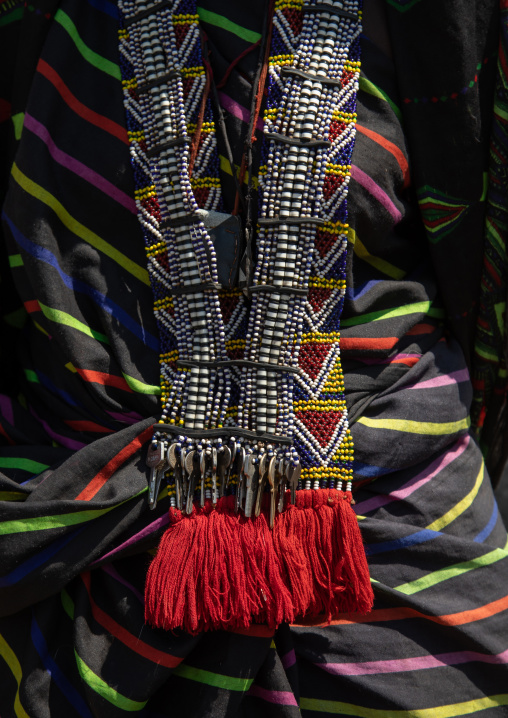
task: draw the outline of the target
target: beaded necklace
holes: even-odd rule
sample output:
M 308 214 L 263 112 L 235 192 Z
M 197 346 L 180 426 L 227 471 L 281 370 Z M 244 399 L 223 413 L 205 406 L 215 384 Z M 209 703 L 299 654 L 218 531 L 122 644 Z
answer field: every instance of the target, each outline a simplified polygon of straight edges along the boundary
M 294 467 L 301 461 L 303 488 L 335 486 L 344 479 L 350 482 L 352 454 L 339 358 L 338 327 L 345 289 L 346 203 L 350 158 L 354 140 L 355 99 L 358 70 L 358 1 L 325 6 L 304 6 L 299 2 L 278 2 L 275 13 L 260 180 L 261 200 L 256 264 L 251 308 L 238 292 L 222 292 L 217 285 L 217 260 L 211 239 L 195 211 L 222 209 L 212 107 L 207 103 L 194 177 L 188 178 L 188 147 L 200 105 L 205 80 L 194 1 L 184 0 L 174 3 L 162 2 L 157 5 L 123 2 L 124 28 L 120 33 L 125 96 L 139 216 L 144 231 L 161 341 L 162 424 L 200 431 L 198 439 L 180 428 L 176 447 L 202 450 L 209 429 L 230 428 L 217 443 L 236 433 L 249 452 L 258 444 L 243 429 L 261 438 Z M 280 438 L 291 438 L 291 444 L 282 451 Z M 154 442 L 165 440 L 161 431 L 155 431 Z M 246 337 L 244 353 L 241 359 L 242 336 Z M 232 442 L 237 455 L 240 442 Z M 286 217 L 297 217 L 288 225 Z
M 162 412 L 146 460 L 151 467 L 150 502 L 154 507 L 162 475 L 167 471 L 172 512 L 196 515 L 196 504 L 217 506 L 223 496 L 247 517 L 261 516 L 265 489 L 270 497 L 270 525 L 296 498 L 296 490 L 344 490 L 350 499 L 352 472 L 352 442 L 348 425 L 339 347 L 339 321 L 344 299 L 347 234 L 347 193 L 354 140 L 359 69 L 360 0 L 327 0 L 316 5 L 298 0 L 276 0 L 259 175 L 259 215 L 253 282 L 245 291 L 222 289 L 218 282 L 217 257 L 209 228 L 209 216 L 222 210 L 218 157 L 211 101 L 207 98 L 192 179 L 189 175 L 189 146 L 203 100 L 205 80 L 195 0 L 162 0 L 156 4 L 137 0 L 121 0 L 120 50 L 126 112 L 139 218 L 144 234 L 161 343 Z

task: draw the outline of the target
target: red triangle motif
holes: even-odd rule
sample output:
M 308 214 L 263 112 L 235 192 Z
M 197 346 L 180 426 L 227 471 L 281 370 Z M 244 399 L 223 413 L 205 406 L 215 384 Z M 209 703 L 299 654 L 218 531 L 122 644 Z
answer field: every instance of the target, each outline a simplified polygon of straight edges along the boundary
M 328 300 L 332 293 L 333 289 L 313 288 L 309 288 L 308 300 L 314 312 L 314 313 L 318 313 L 321 309 L 326 301 Z
M 330 124 L 329 135 L 329 140 L 333 142 L 345 129 L 347 125 L 343 122 L 340 122 L 336 120 L 332 120 Z
M 342 412 L 322 411 L 295 412 L 296 418 L 301 422 L 322 447 L 327 446 L 342 416 Z
M 219 297 L 221 312 L 223 318 L 224 324 L 227 325 L 240 299 L 240 296 L 225 296 L 219 293 Z
M 302 30 L 303 20 L 303 14 L 301 10 L 302 9 L 290 8 L 285 7 L 282 12 L 289 24 L 295 36 L 299 36 Z
M 175 33 L 176 39 L 176 44 L 178 49 L 180 48 L 184 40 L 187 35 L 190 28 L 190 24 L 177 24 L 172 26 Z
M 159 222 L 161 221 L 161 215 L 158 200 L 156 197 L 149 197 L 141 200 L 141 204 L 147 213 L 153 217 Z
M 209 197 L 210 192 L 210 188 L 204 187 L 199 188 L 194 188 L 193 193 L 199 208 L 204 208 Z
M 299 354 L 299 366 L 313 381 L 317 376 L 328 355 L 332 345 L 323 343 L 315 344 L 308 343 L 310 344 L 302 344 Z
M 343 177 L 335 175 L 330 175 L 325 178 L 323 189 L 323 195 L 327 201 L 333 196 L 343 182 Z
M 228 350 L 228 358 L 231 360 L 240 360 L 244 358 L 244 349 L 242 348 L 235 348 L 237 349 Z
M 333 245 L 337 243 L 338 239 L 338 234 L 327 232 L 320 231 L 316 231 L 315 246 L 321 257 L 322 258 L 328 253 Z
M 167 272 L 169 272 L 169 261 L 166 253 L 165 252 L 161 252 L 160 254 L 155 255 L 155 259 L 160 267 Z
M 194 81 L 194 77 L 184 77 L 182 81 L 183 87 L 184 100 L 185 98 L 186 100 L 193 86 Z

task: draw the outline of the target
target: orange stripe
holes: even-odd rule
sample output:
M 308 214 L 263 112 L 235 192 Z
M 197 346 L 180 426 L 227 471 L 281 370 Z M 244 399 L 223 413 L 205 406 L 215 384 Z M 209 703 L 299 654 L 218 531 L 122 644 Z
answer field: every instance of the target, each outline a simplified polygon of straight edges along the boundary
M 380 145 L 394 156 L 398 163 L 402 172 L 404 179 L 404 189 L 408 186 L 410 182 L 408 161 L 399 147 L 385 138 L 381 135 L 357 123 L 356 124 L 356 129 L 363 134 Z
M 76 500 L 91 500 L 119 467 L 150 439 L 153 431 L 153 426 L 150 426 L 138 436 L 109 461 L 93 479 L 89 483 L 76 498 Z
M 355 338 L 341 337 L 340 342 L 340 347 L 342 351 L 344 350 L 348 351 L 355 350 L 359 351 L 368 350 L 381 350 L 392 349 L 399 340 L 397 337 L 359 338 Z
M 77 373 L 86 381 L 114 387 L 132 393 L 132 391 L 124 378 L 101 372 L 76 368 Z
M 92 421 L 70 420 L 66 420 L 65 422 L 68 426 L 77 431 L 83 431 L 99 433 L 114 433 L 114 430 L 103 426 L 96 423 Z
M 420 359 L 420 357 L 408 357 L 404 358 L 399 358 L 391 360 L 390 361 L 391 364 L 400 363 L 400 364 L 404 364 L 410 367 L 414 366 Z
M 14 446 L 16 443 L 7 433 L 5 429 L 0 425 L 0 435 L 1 435 L 5 438 L 9 445 Z
M 25 302 L 24 301 L 24 306 L 27 312 L 30 313 L 37 312 L 41 311 L 40 305 L 38 300 L 30 300 Z
M 436 616 L 425 614 L 409 607 L 385 609 L 377 609 L 366 615 L 358 615 L 353 620 L 344 618 L 333 620 L 329 623 L 321 620 L 317 617 L 301 623 L 292 625 L 299 626 L 310 626 L 345 625 L 349 624 L 370 623 L 400 620 L 411 618 L 422 618 L 441 625 L 456 626 L 474 622 L 494 615 L 508 609 L 508 596 L 499 599 L 478 608 L 451 614 Z
M 406 336 L 418 335 L 429 334 L 436 330 L 436 326 L 429 324 L 422 323 L 416 325 L 406 332 Z
M 253 637 L 272 638 L 275 632 L 275 629 L 270 629 L 268 626 L 260 624 L 253 624 L 247 628 L 241 629 L 228 630 L 229 633 L 233 633 L 239 635 L 249 636 Z
M 155 648 L 141 640 L 115 621 L 112 617 L 102 610 L 93 600 L 91 594 L 90 572 L 85 572 L 80 575 L 86 588 L 93 616 L 98 623 L 106 629 L 108 633 L 112 635 L 137 654 L 155 663 L 169 668 L 173 668 L 179 665 L 184 657 L 179 657 L 166 653 Z
M 67 105 L 77 114 L 90 123 L 104 130 L 126 144 L 129 142 L 126 129 L 112 120 L 92 110 L 78 100 L 73 94 L 55 70 L 44 60 L 40 59 L 37 66 L 37 71 L 45 77 L 53 85 Z

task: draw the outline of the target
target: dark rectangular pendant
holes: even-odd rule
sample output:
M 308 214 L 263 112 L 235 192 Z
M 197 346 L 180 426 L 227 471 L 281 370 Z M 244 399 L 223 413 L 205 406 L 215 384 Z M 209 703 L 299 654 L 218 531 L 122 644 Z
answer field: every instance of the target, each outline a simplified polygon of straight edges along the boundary
M 238 283 L 239 268 L 243 241 L 243 234 L 241 222 L 239 216 L 213 211 L 199 209 L 197 213 L 207 230 L 213 243 L 217 258 L 218 280 L 222 287 L 229 289 L 237 287 Z

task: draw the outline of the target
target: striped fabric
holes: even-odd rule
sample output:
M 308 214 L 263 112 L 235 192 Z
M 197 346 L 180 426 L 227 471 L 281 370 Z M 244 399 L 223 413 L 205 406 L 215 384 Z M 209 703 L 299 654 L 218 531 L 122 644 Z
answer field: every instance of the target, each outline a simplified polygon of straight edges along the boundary
M 460 314 L 476 290 L 470 281 L 481 238 L 477 231 L 487 151 L 489 115 L 485 108 L 471 125 L 474 107 L 488 108 L 495 62 L 485 64 L 482 77 L 467 90 L 471 68 L 496 52 L 496 9 L 492 0 L 386 2 L 396 65 L 410 68 L 410 58 L 431 47 L 409 94 L 391 59 L 370 39 L 364 38 L 356 144 L 349 201 L 351 246 L 341 348 L 355 448 L 356 508 L 368 555 L 376 601 L 372 614 L 339 616 L 331 625 L 282 625 L 274 634 L 261 625 L 240 633 L 170 634 L 144 625 L 143 584 L 150 556 L 167 524 L 168 501 L 163 492 L 155 512 L 148 512 L 144 451 L 158 407 L 158 343 L 142 242 L 135 211 L 117 51 L 117 7 L 109 0 L 44 0 L 31 4 L 9 0 L 0 5 L 0 57 L 10 72 L 0 74 L 1 189 L 3 193 L 2 332 L 0 392 L 0 715 L 4 718 L 123 716 L 130 712 L 153 718 L 199 716 L 242 718 L 344 715 L 365 718 L 447 718 L 478 713 L 486 718 L 508 716 L 508 546 L 481 453 L 469 431 L 471 394 L 466 334 L 476 317 Z M 199 11 L 212 48 L 228 50 L 214 58 L 216 76 L 259 38 L 263 4 L 206 1 Z M 452 120 L 456 149 L 474 147 L 467 157 L 471 197 L 459 191 L 463 173 L 455 167 L 456 182 L 435 188 L 439 168 L 430 152 L 429 111 Z M 258 54 L 246 54 L 220 91 L 237 156 L 248 117 L 248 86 Z M 444 36 L 458 26 L 468 28 L 453 47 L 460 62 L 439 75 L 435 64 L 443 62 L 425 23 L 439 11 Z M 451 255 L 465 275 L 461 296 L 443 268 Z M 462 236 L 463 254 L 452 255 L 458 231 Z M 452 223 L 466 211 L 470 223 Z M 445 58 L 453 45 L 441 39 Z M 229 167 L 221 160 L 225 185 Z M 415 102 L 435 95 L 439 102 Z M 297 0 L 287 0 L 288 14 Z

